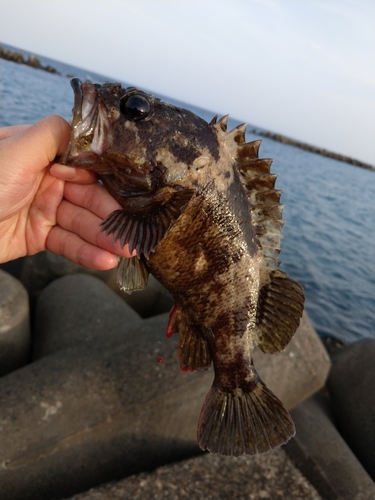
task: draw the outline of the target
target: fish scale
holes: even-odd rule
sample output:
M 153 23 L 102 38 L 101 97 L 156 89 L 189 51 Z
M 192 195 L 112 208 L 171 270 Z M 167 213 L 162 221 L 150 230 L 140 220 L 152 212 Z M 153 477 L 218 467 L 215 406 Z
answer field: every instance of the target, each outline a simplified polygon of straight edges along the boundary
M 275 353 L 285 348 L 296 330 L 303 312 L 304 298 L 302 287 L 278 268 L 282 225 L 281 192 L 275 189 L 276 175 L 270 173 L 272 160 L 258 158 L 260 141 L 245 143 L 246 124 L 227 132 L 228 116 L 207 122 L 189 111 L 163 102 L 133 87 L 124 89 L 118 84 L 96 85 L 74 79 L 72 85 L 75 95 L 70 143 L 62 159 L 64 163 L 96 172 L 103 184 L 123 208 L 109 215 L 101 228 L 137 255 L 129 259 L 120 259 L 117 278 L 120 288 L 129 292 L 144 287 L 149 271 L 173 294 L 176 303 L 170 314 L 167 335 L 179 334 L 178 356 L 181 368 L 186 371 L 207 370 L 213 363 L 215 377 L 199 416 L 197 435 L 199 446 L 212 452 L 231 456 L 264 453 L 288 441 L 295 433 L 294 425 L 284 406 L 261 380 L 253 364 L 252 352 L 256 345 L 264 352 Z

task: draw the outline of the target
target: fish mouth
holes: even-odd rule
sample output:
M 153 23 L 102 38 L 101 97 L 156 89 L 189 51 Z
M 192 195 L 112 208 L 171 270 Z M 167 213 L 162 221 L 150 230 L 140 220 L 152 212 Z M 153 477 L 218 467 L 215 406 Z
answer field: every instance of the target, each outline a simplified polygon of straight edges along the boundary
M 72 111 L 70 142 L 67 149 L 59 159 L 60 163 L 80 168 L 93 169 L 98 165 L 99 158 L 108 146 L 110 141 L 108 112 L 105 105 L 101 102 L 100 95 L 100 85 L 89 82 L 83 82 L 78 78 L 73 78 L 70 83 L 74 94 L 74 105 Z

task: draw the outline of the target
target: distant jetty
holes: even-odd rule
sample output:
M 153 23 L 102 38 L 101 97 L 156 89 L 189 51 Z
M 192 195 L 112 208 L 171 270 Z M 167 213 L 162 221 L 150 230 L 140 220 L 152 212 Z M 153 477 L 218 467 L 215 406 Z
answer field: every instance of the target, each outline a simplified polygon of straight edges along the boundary
M 0 58 L 20 64 L 24 64 L 33 67 L 33 68 L 43 70 L 49 72 L 49 73 L 60 74 L 57 70 L 49 65 L 43 66 L 38 58 L 34 55 L 30 54 L 26 60 L 22 52 L 15 51 L 6 49 L 0 45 Z
M 256 129 L 251 130 L 254 134 L 263 136 L 282 143 L 290 145 L 324 156 L 331 158 L 359 167 L 369 170 L 375 171 L 375 166 L 366 163 L 341 154 L 329 151 L 325 149 L 301 142 L 278 133 Z M 34 55 L 30 54 L 26 60 L 22 52 L 18 51 L 10 50 L 0 46 L 0 57 L 9 61 L 30 66 L 34 68 L 46 71 L 50 73 L 59 74 L 62 74 L 49 65 L 43 66 L 38 58 Z M 68 77 L 72 77 L 74 75 L 67 75 Z
M 375 172 L 375 166 L 369 164 L 352 158 L 348 156 L 326 150 L 326 149 L 318 147 L 305 143 L 296 140 L 285 136 L 281 134 L 254 129 L 251 131 L 255 134 L 260 135 L 285 144 L 291 145 L 295 147 L 315 153 L 320 155 L 344 162 L 355 166 L 370 170 Z

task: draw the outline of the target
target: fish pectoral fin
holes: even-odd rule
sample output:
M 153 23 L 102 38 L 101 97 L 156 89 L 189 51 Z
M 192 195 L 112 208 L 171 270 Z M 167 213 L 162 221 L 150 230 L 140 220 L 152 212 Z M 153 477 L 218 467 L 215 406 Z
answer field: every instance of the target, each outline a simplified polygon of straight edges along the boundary
M 128 244 L 130 254 L 135 250 L 138 257 L 143 254 L 147 259 L 150 253 L 154 251 L 156 247 L 167 233 L 173 223 L 177 220 L 186 204 L 190 201 L 194 191 L 189 189 L 178 189 L 166 186 L 157 191 L 151 195 L 143 196 L 138 196 L 124 200 L 124 210 L 117 210 L 110 214 L 101 224 L 101 230 L 106 232 L 107 235 L 113 233 L 114 241 L 120 240 L 121 248 Z
M 125 292 L 130 293 L 133 291 L 143 289 L 147 284 L 148 280 L 149 272 L 143 260 L 136 257 L 133 257 L 128 259 L 124 258 L 119 258 L 119 261 L 117 269 L 117 283 L 120 289 Z
M 228 391 L 214 385 L 208 393 L 199 418 L 197 436 L 199 446 L 203 450 L 208 450 L 214 454 L 230 456 L 252 455 L 265 453 L 287 442 L 295 433 L 294 424 L 289 414 L 281 402 L 267 387 L 260 379 L 253 389 L 248 392 L 240 388 Z
M 256 342 L 260 350 L 265 353 L 274 353 L 282 351 L 288 344 L 298 327 L 302 316 L 304 305 L 304 294 L 303 289 L 300 284 L 290 278 L 282 271 L 277 270 L 270 272 L 270 280 L 260 288 L 259 294 L 257 312 Z
M 180 305 L 175 304 L 171 310 L 167 330 L 167 338 L 171 337 L 173 333 L 179 333 L 178 355 L 180 366 L 183 371 L 205 371 L 211 366 L 211 358 L 207 341 L 203 337 L 197 326 L 190 322 L 187 315 L 183 310 Z

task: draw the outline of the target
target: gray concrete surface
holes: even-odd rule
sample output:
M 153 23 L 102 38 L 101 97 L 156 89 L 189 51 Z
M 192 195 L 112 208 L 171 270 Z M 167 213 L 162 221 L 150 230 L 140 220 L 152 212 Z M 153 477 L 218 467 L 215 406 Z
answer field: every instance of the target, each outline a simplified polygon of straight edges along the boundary
M 174 303 L 174 299 L 165 287 L 162 285 L 150 274 L 146 287 L 142 290 L 138 290 L 130 294 L 127 293 L 120 290 L 117 284 L 115 272 L 107 279 L 107 285 L 116 293 L 143 318 L 146 318 L 166 312 L 169 312 Z
M 108 350 L 91 349 L 86 345 L 65 349 L 46 356 L 35 362 L 0 379 L 0 396 L 2 435 L 2 445 L 0 449 L 0 481 L 3 499 L 41 499 L 60 498 L 100 483 L 152 468 L 167 462 L 188 457 L 199 451 L 195 438 L 198 415 L 206 393 L 211 383 L 211 376 L 181 372 L 176 361 L 177 339 L 164 340 L 165 316 L 146 321 L 135 332 L 129 333 L 127 342 Z M 163 364 L 157 361 L 158 356 L 163 356 Z
M 124 328 L 122 323 L 111 330 L 103 323 L 104 332 L 95 334 L 92 341 L 56 351 L 13 373 L 0 379 L 0 404 L 2 408 L 3 441 L 0 453 L 0 481 L 5 499 L 61 498 L 104 482 L 153 468 L 168 462 L 183 459 L 199 452 L 196 440 L 196 427 L 200 409 L 213 377 L 212 372 L 200 373 L 184 373 L 180 371 L 176 357 L 177 335 L 168 341 L 165 336 L 168 314 L 130 323 Z M 291 344 L 284 352 L 274 356 L 256 353 L 256 365 L 262 377 L 289 407 L 303 400 L 322 386 L 329 368 L 329 360 L 315 332 L 306 317 Z M 56 327 L 67 340 L 71 326 L 82 313 L 80 303 L 72 301 L 70 323 L 65 324 L 62 314 Z M 96 315 L 88 315 L 86 319 L 87 333 L 95 323 Z M 50 313 L 56 319 L 54 308 L 51 303 Z M 65 278 L 55 285 L 63 286 Z M 163 357 L 163 363 L 158 363 L 157 357 Z M 71 335 L 70 340 L 75 343 L 76 339 Z M 60 294 L 55 290 L 57 300 Z M 67 332 L 61 330 L 65 325 Z
M 0 269 L 0 376 L 4 375 L 26 364 L 29 360 L 31 343 L 30 331 L 29 302 L 27 293 L 25 289 L 19 281 L 11 275 Z
M 318 500 L 322 498 L 314 488 L 294 465 L 282 449 L 278 449 L 268 454 L 252 457 L 243 457 L 234 459 L 206 454 L 177 463 L 161 467 L 150 473 L 145 472 L 128 478 L 118 482 L 105 485 L 71 497 L 69 500 L 218 500 L 257 500 L 261 499 L 280 500 Z
M 101 280 L 93 276 L 85 274 L 70 274 L 55 280 L 44 289 L 38 298 L 34 326 L 33 359 L 35 360 L 62 349 L 86 343 L 89 348 L 99 342 L 103 349 L 106 341 L 113 345 L 115 331 L 117 344 L 127 340 L 126 333 L 128 325 L 141 319 L 139 315 L 131 308 Z
M 50 283 L 57 278 L 63 276 L 70 274 L 75 274 L 80 273 L 93 275 L 106 282 L 111 279 L 111 275 L 115 274 L 116 270 L 112 269 L 107 271 L 102 271 L 92 270 L 76 264 L 63 257 L 54 254 L 48 251 L 44 251 L 34 255 L 25 257 L 22 260 L 21 267 L 19 271 L 19 279 L 28 291 L 31 304 L 33 307 L 42 290 Z
M 321 393 L 318 393 L 299 405 L 290 412 L 296 426 L 296 436 L 283 447 L 294 462 L 325 499 L 332 500 L 375 500 L 375 484 L 360 463 L 340 434 L 335 426 L 335 422 L 328 397 Z
M 261 377 L 269 387 L 283 402 L 288 409 L 293 408 L 320 389 L 324 384 L 330 369 L 331 362 L 325 349 L 306 313 L 304 313 L 299 327 L 291 342 L 283 352 L 272 355 L 261 353 L 258 349 L 254 353 L 254 362 Z
M 375 340 L 363 339 L 336 352 L 332 357 L 333 365 L 327 383 L 334 413 L 337 420 L 338 427 L 342 435 L 371 477 L 375 482 Z

